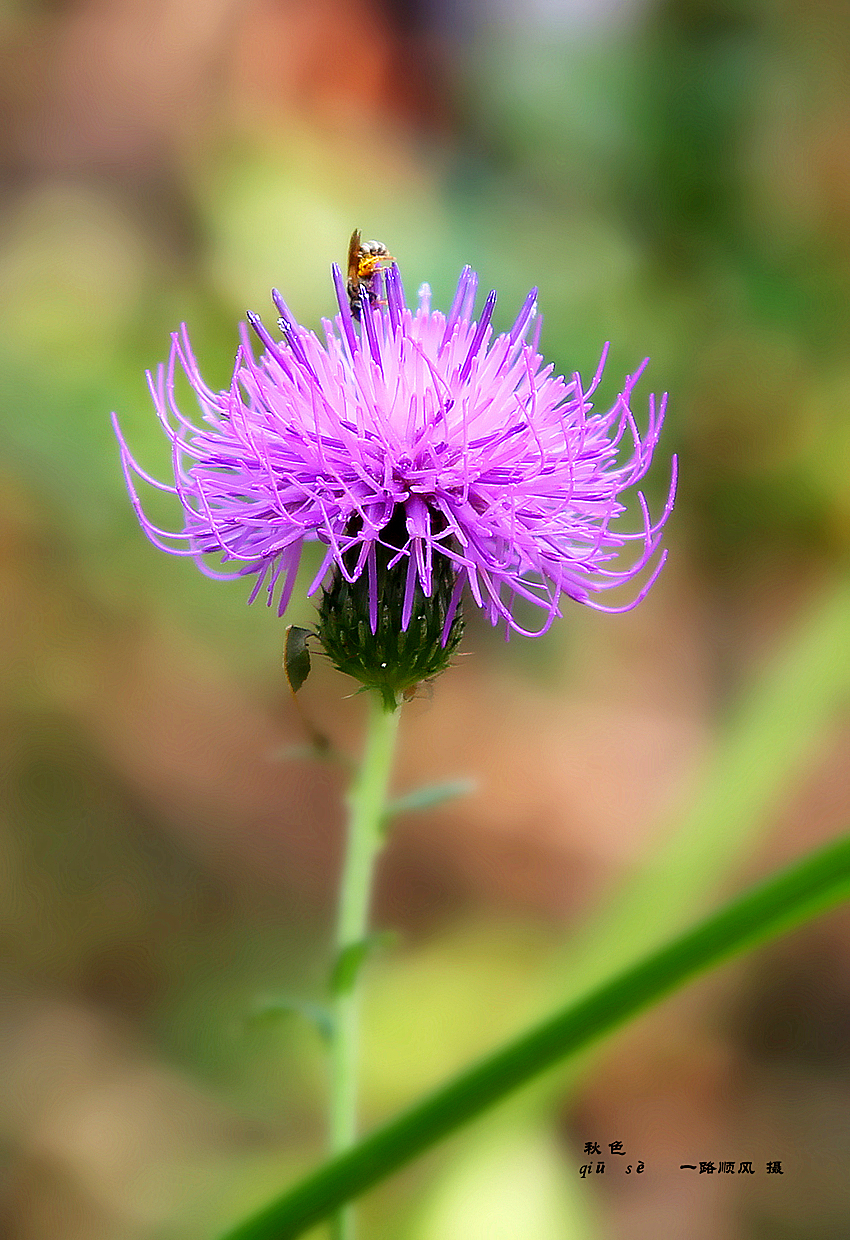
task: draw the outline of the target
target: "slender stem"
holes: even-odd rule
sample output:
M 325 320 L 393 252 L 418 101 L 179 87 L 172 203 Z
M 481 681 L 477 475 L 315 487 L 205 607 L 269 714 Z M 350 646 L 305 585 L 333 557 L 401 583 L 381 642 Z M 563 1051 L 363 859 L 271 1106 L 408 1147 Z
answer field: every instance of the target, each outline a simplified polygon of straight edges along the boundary
M 823 911 L 850 896 L 850 834 L 806 856 L 782 872 L 753 887 L 686 932 L 489 1056 L 319 1169 L 250 1218 L 228 1231 L 222 1240 L 294 1240 L 354 1196 L 360 1194 L 560 1060 L 592 1043 L 700 972 Z
M 331 1154 L 340 1154 L 355 1142 L 357 1127 L 357 1084 L 359 1049 L 360 970 L 355 959 L 352 969 L 340 969 L 349 954 L 363 949 L 367 936 L 374 864 L 382 843 L 382 824 L 400 714 L 399 707 L 388 711 L 377 691 L 370 696 L 370 709 L 366 746 L 361 767 L 349 793 L 349 821 L 345 856 L 341 878 L 336 935 L 336 959 L 338 975 L 334 1008 L 334 1033 L 331 1051 L 331 1088 L 329 1141 Z M 334 1240 L 353 1240 L 354 1228 L 352 1209 L 347 1206 L 336 1215 L 333 1222 Z

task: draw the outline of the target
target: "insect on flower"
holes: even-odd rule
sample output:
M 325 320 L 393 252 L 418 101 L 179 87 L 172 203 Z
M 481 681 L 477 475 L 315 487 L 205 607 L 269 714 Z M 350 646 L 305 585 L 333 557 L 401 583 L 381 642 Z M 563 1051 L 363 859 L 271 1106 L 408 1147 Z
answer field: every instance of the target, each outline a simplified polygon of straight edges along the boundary
M 352 316 L 356 321 L 360 321 L 363 292 L 367 295 L 371 303 L 376 304 L 378 295 L 374 285 L 376 276 L 384 264 L 388 264 L 394 261 L 384 244 L 376 240 L 362 242 L 360 229 L 355 229 L 349 241 L 347 265 L 347 283 L 346 288 L 349 299 Z
M 159 482 L 137 462 L 116 423 L 126 481 L 142 528 L 156 547 L 192 558 L 209 577 L 253 577 L 252 600 L 262 593 L 283 615 L 291 599 L 304 547 L 318 542 L 321 553 L 307 594 L 319 592 L 318 641 L 338 668 L 393 697 L 431 679 L 448 663 L 462 633 L 462 597 L 508 634 L 544 634 L 570 601 L 603 611 L 627 611 L 646 596 L 666 560 L 661 538 L 674 502 L 676 467 L 657 516 L 638 487 L 649 471 L 663 426 L 666 398 L 649 397 L 642 431 L 633 397 L 647 361 L 625 376 L 613 404 L 594 406 L 608 350 L 586 382 L 576 370 L 560 373 L 540 352 L 536 289 L 530 290 L 508 329 L 494 332 L 495 290 L 476 314 L 477 274 L 465 266 L 447 312 L 432 307 L 427 283 L 409 304 L 398 267 L 378 241 L 362 242 L 358 230 L 351 236 L 348 275 L 333 265 L 336 313 L 323 321 L 321 335 L 298 323 L 278 290 L 272 290 L 281 336 L 275 339 L 255 312 L 247 319 L 262 348 L 259 358 L 245 325 L 230 384 L 219 392 L 204 383 L 185 325 L 173 335 L 169 360 L 148 375 L 154 407 L 172 447 L 173 480 Z M 177 528 L 164 530 L 144 511 L 137 482 L 171 493 L 180 511 Z M 200 412 L 193 420 L 177 400 L 177 371 L 183 371 Z M 600 595 L 632 583 L 632 590 L 606 605 Z

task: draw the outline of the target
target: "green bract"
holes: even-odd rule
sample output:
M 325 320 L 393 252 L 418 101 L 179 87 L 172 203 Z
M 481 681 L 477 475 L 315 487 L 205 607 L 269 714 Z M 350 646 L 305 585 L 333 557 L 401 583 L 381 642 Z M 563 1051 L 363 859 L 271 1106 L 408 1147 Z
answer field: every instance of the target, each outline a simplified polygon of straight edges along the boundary
M 319 610 L 317 636 L 335 668 L 359 681 L 366 688 L 380 691 L 386 710 L 395 709 L 399 699 L 421 682 L 433 679 L 448 667 L 462 636 L 464 624 L 460 608 L 456 607 L 444 641 L 444 631 L 456 581 L 450 560 L 434 556 L 431 595 L 426 597 L 417 581 L 414 588 L 413 607 L 407 628 L 402 623 L 409 574 L 406 560 L 399 560 L 397 548 L 381 543 L 376 550 L 377 621 L 374 633 L 371 626 L 368 573 L 363 573 L 352 583 L 337 569 L 329 587 L 324 590 Z M 397 519 L 384 531 L 391 533 Z

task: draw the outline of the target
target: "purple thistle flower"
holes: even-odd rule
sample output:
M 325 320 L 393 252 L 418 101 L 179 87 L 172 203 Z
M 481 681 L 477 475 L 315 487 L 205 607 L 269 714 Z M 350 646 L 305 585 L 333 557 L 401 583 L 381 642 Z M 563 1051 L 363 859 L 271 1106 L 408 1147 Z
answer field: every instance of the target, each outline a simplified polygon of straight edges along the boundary
M 621 494 L 646 476 L 661 429 L 666 401 L 649 398 L 648 431 L 641 437 L 629 402 L 644 361 L 608 411 L 595 413 L 590 399 L 600 380 L 608 346 L 590 385 L 554 374 L 537 350 L 536 289 L 530 292 L 509 332 L 493 337 L 490 323 L 497 294 L 490 292 L 479 320 L 472 319 L 478 275 L 465 267 L 448 315 L 430 308 L 430 288 L 423 284 L 415 311 L 408 308 L 396 265 L 379 276 L 375 299 L 363 297 L 361 332 L 355 328 L 342 274 L 333 266 L 339 313 L 323 323 L 325 340 L 297 324 L 277 290 L 272 292 L 283 340 L 275 341 L 254 313 L 247 318 L 266 350 L 257 361 L 244 323 L 230 389 L 212 392 L 200 375 L 185 326 L 173 335 L 169 362 L 148 377 L 154 404 L 173 449 L 174 485 L 160 483 L 138 466 L 115 422 L 127 484 L 142 528 L 156 547 L 193 558 L 204 573 L 217 578 L 256 577 L 249 602 L 263 590 L 282 615 L 291 596 L 304 542 L 317 540 L 327 548 L 308 594 L 331 578 L 365 585 L 369 625 L 375 634 L 384 571 L 398 569 L 402 577 L 401 630 L 407 630 L 417 597 L 431 598 L 437 580 L 450 583 L 441 626 L 445 645 L 465 586 L 490 621 L 529 636 L 545 632 L 560 613 L 562 596 L 605 611 L 627 611 L 645 596 L 667 557 L 656 552 L 674 497 L 675 467 L 665 508 L 655 523 L 640 492 L 641 528 L 626 533 L 615 524 L 625 510 Z M 170 534 L 144 515 L 133 475 L 181 500 L 185 527 Z M 202 425 L 195 425 L 177 406 L 173 387 L 179 362 L 201 408 Z M 649 573 L 628 603 L 608 608 L 598 594 L 639 577 Z M 517 597 L 532 602 L 543 614 L 536 633 L 522 627 L 512 613 Z M 213 553 L 239 566 L 233 573 L 213 570 L 204 559 Z M 623 563 L 621 553 L 634 542 L 638 552 Z

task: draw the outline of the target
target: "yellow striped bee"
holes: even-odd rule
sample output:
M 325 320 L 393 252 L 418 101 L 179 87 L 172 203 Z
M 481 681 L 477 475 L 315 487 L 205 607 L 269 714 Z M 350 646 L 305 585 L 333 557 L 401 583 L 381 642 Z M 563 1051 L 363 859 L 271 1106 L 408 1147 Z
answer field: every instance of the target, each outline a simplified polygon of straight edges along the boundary
M 353 319 L 360 321 L 362 298 L 365 293 L 373 304 L 377 299 L 377 293 L 374 287 L 374 279 L 383 265 L 393 261 L 393 256 L 389 254 L 385 245 L 377 240 L 361 241 L 360 229 L 355 229 L 351 236 L 348 249 L 347 274 L 347 290 Z

